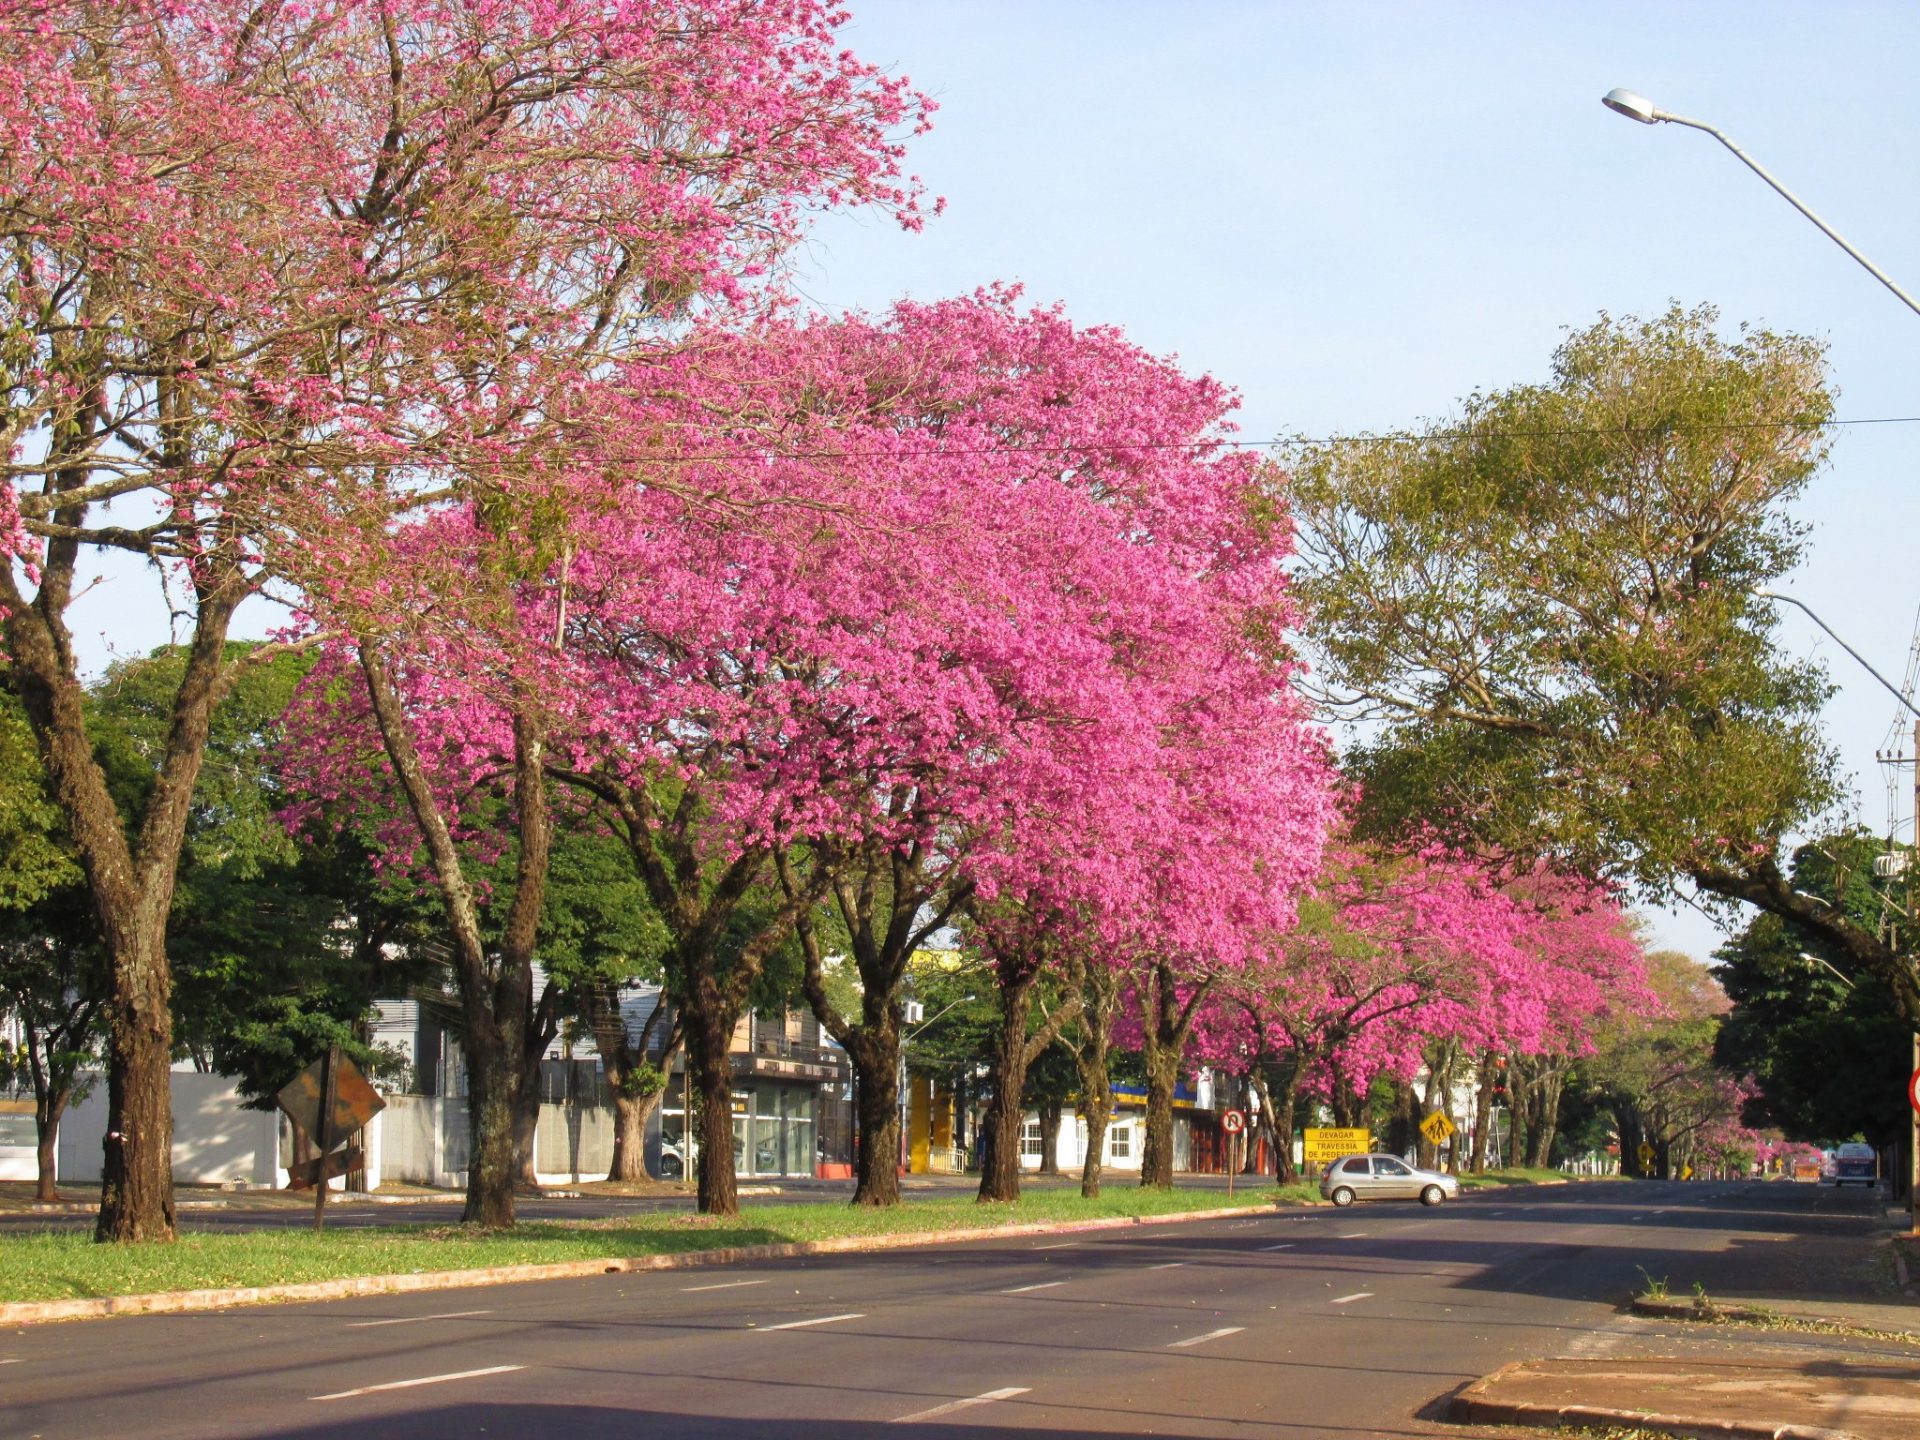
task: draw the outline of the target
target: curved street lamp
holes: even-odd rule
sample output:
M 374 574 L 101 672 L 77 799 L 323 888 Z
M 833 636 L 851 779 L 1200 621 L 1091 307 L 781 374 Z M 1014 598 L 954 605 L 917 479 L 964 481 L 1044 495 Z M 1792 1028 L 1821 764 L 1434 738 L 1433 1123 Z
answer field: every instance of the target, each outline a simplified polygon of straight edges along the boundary
M 1661 110 L 1643 96 L 1623 88 L 1615 88 L 1602 97 L 1602 103 L 1615 112 L 1644 124 L 1672 123 L 1703 131 L 1713 136 L 1913 311 L 1920 315 L 1920 303 L 1813 211 L 1780 181 L 1731 140 L 1726 134 L 1711 124 Z

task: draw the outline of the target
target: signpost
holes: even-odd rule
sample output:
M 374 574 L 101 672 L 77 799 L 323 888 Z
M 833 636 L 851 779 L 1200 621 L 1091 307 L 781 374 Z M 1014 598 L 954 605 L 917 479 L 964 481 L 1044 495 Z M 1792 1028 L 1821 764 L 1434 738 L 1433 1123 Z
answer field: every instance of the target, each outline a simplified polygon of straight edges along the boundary
M 1642 1140 L 1639 1146 L 1637 1152 L 1643 1178 L 1654 1161 L 1657 1153 L 1652 1144 Z
M 286 1114 L 298 1134 L 311 1139 L 317 1155 L 314 1160 L 289 1166 L 289 1188 L 297 1190 L 311 1185 L 315 1190 L 314 1230 L 323 1230 L 325 1204 L 331 1178 L 364 1169 L 364 1153 L 349 1142 L 386 1104 L 353 1062 L 334 1045 L 278 1092 L 275 1103 Z M 333 1154 L 335 1145 L 346 1139 L 346 1149 Z
M 1419 1127 L 1421 1132 L 1436 1149 L 1452 1137 L 1456 1132 L 1456 1126 L 1444 1112 L 1436 1110 L 1428 1115 Z
M 1221 1128 L 1229 1138 L 1227 1164 L 1227 1191 L 1230 1196 L 1233 1192 L 1235 1179 L 1240 1159 L 1241 1136 L 1245 1126 L 1245 1116 L 1241 1111 L 1229 1109 L 1221 1114 Z

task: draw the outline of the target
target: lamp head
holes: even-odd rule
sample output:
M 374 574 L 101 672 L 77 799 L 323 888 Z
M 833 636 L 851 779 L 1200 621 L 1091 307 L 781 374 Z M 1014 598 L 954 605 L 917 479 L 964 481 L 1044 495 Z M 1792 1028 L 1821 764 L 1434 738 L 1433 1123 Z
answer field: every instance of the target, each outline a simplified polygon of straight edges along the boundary
M 1642 123 L 1651 125 L 1665 118 L 1653 103 L 1637 93 L 1621 88 L 1615 88 L 1602 97 L 1602 103 L 1609 109 Z

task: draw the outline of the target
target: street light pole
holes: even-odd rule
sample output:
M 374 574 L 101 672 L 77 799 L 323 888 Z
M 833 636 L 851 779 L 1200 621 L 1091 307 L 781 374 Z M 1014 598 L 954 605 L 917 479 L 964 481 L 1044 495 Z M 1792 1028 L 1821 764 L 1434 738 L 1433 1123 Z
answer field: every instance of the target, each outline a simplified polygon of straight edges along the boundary
M 1811 607 L 1794 597 L 1764 588 L 1756 588 L 1753 593 L 1758 597 L 1794 605 L 1807 615 L 1886 689 L 1915 717 L 1914 736 L 1914 834 L 1908 862 L 1910 874 L 1920 851 L 1920 708 L 1830 627 Z M 1920 1110 L 1910 1110 L 1909 1161 L 1908 1166 L 1910 1231 L 1920 1235 Z M 1914 1072 L 1920 1073 L 1920 1029 L 1913 1036 L 1911 1058 Z M 1913 946 L 1915 936 L 1909 926 L 1909 949 Z
M 1714 125 L 1658 109 L 1649 99 L 1618 87 L 1602 97 L 1602 103 L 1615 112 L 1647 125 L 1670 123 L 1700 130 L 1714 137 L 1916 314 L 1920 314 L 1920 303 L 1865 256 L 1783 184 Z M 1920 710 L 1803 602 L 1775 592 L 1757 590 L 1758 595 L 1796 605 L 1896 697 L 1907 710 L 1915 714 L 1915 815 L 1909 869 L 1920 854 Z M 1910 1230 L 1920 1235 L 1920 1110 L 1913 1110 L 1910 1134 L 1909 1180 L 1910 1192 Z M 1915 1073 L 1920 1073 L 1920 1029 L 1915 1032 L 1912 1055 Z
M 1920 315 L 1920 303 L 1801 200 L 1776 177 L 1742 149 L 1722 131 L 1709 123 L 1660 110 L 1644 97 L 1627 90 L 1616 88 L 1602 98 L 1602 103 L 1615 112 L 1645 124 L 1670 123 L 1700 130 L 1714 137 L 1913 311 Z

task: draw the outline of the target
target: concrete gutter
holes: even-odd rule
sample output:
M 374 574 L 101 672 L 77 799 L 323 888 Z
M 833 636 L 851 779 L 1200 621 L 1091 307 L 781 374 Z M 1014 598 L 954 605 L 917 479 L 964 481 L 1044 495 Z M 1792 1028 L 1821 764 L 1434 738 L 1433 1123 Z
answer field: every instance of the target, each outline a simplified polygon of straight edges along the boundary
M 1635 1297 L 1629 1307 L 1635 1315 L 1658 1320 L 1706 1323 L 1743 1323 L 1775 1328 L 1821 1326 L 1834 1330 L 1878 1336 L 1910 1343 L 1920 1340 L 1920 1313 L 1915 1316 L 1915 1325 L 1903 1327 L 1878 1322 L 1880 1315 L 1856 1318 L 1837 1306 L 1829 1313 L 1804 1305 L 1782 1309 L 1736 1301 L 1696 1301 Z
M 564 1262 L 368 1276 L 274 1285 L 0 1304 L 0 1327 L 128 1315 L 202 1312 L 255 1304 L 322 1300 L 690 1268 L 819 1255 L 875 1252 L 1037 1235 L 1064 1234 L 1274 1214 L 1288 1208 L 1271 1204 L 1198 1210 L 1167 1215 L 1023 1224 L 879 1235 Z

